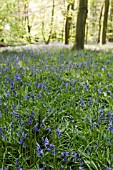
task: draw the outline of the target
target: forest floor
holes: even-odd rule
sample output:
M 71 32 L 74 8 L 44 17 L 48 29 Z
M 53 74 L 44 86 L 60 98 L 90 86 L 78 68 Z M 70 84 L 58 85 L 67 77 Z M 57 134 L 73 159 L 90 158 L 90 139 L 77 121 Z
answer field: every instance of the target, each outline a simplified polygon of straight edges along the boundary
M 12 47 L 8 46 L 10 47 L 2 47 L 1 45 L 0 50 L 0 51 L 5 50 L 12 49 L 16 50 L 17 49 L 25 49 L 23 50 L 31 49 L 36 50 L 37 48 L 41 49 L 43 48 L 45 49 L 50 48 L 54 47 L 53 48 L 57 47 L 58 48 L 67 48 L 71 49 L 73 45 L 74 44 L 65 45 L 62 43 L 57 42 L 59 43 L 54 42 L 56 43 L 51 43 L 47 45 L 43 43 L 38 43 L 21 46 L 20 44 L 20 46 Z M 113 52 L 113 42 L 109 42 L 102 46 L 102 45 L 94 43 L 90 42 L 92 43 L 85 44 L 85 49 L 96 50 L 110 51 Z
M 0 48 L 0 169 L 8 168 L 8 170 L 20 169 L 25 170 L 97 170 L 113 170 L 113 47 L 111 43 L 103 46 L 95 45 L 85 45 L 85 50 L 77 51 L 70 51 L 72 45 L 65 45 L 58 43 L 53 43 L 48 45 L 40 44 L 18 47 L 10 47 Z

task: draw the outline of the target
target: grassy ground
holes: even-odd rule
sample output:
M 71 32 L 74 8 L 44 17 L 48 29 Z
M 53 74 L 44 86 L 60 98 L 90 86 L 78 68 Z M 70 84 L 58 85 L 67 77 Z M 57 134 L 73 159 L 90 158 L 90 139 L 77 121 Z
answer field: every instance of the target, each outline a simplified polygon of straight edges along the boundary
M 21 48 L 1 48 L 0 53 L 0 135 L 0 168 L 8 167 L 8 170 L 18 169 L 45 170 L 104 170 L 113 170 L 113 59 L 112 46 L 105 46 L 100 48 L 99 46 L 87 46 L 85 51 L 70 51 L 70 47 L 65 47 L 60 45 L 40 46 L 35 45 Z

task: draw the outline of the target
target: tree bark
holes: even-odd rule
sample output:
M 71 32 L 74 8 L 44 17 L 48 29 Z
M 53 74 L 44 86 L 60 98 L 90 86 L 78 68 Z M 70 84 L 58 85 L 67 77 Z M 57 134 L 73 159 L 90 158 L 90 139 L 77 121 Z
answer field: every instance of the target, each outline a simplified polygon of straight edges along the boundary
M 45 43 L 45 44 L 49 44 L 53 30 L 54 14 L 55 6 L 55 0 L 53 0 L 52 10 L 51 21 L 50 30 L 49 35 L 47 40 L 46 40 L 44 32 L 44 22 L 42 22 L 42 33 L 43 39 Z
M 70 9 L 71 7 L 71 10 L 74 10 L 74 2 L 69 4 L 68 3 L 67 10 L 66 20 L 65 29 L 65 44 L 69 44 L 70 30 L 72 18 L 72 13 L 71 15 Z
M 101 30 L 100 43 L 101 45 L 106 44 L 106 38 L 107 24 L 108 17 L 109 5 L 109 0 L 105 0 L 104 3 L 104 5 L 103 18 Z
M 85 27 L 87 15 L 88 10 L 87 7 L 87 2 L 88 4 L 87 0 L 79 0 L 79 7 L 78 14 L 77 18 L 76 31 L 75 43 L 72 49 L 72 50 L 76 49 L 77 50 L 84 49 L 84 45 L 85 31 Z
M 104 7 L 102 3 L 100 14 L 99 19 L 99 25 L 98 38 L 97 43 L 100 43 L 100 39 L 101 27 L 101 20 L 102 16 L 103 8 Z

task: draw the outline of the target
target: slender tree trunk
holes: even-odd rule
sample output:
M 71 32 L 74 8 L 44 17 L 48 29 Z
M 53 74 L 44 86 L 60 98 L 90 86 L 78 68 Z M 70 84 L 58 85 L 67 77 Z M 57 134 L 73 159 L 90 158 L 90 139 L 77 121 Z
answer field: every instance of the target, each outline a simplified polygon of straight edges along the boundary
M 86 32 L 85 35 L 86 33 L 85 38 L 85 42 L 87 45 L 88 39 L 88 22 L 87 21 L 86 26 L 85 30 L 86 28 Z
M 100 39 L 101 27 L 101 21 L 103 9 L 104 5 L 102 4 L 100 13 L 99 20 L 99 27 L 98 36 L 97 43 L 100 43 Z
M 85 31 L 85 27 L 87 15 L 88 10 L 87 9 L 87 2 L 88 4 L 87 0 L 79 0 L 79 7 L 77 19 L 76 32 L 75 44 L 74 45 L 72 49 L 75 50 L 73 49 L 81 50 L 79 49 L 84 49 L 84 45 Z
M 53 0 L 52 10 L 51 21 L 50 30 L 49 35 L 47 40 L 46 41 L 44 30 L 44 22 L 42 22 L 42 33 L 43 39 L 45 43 L 45 44 L 49 44 L 51 37 L 53 29 L 54 16 L 55 4 L 55 0 Z
M 69 13 L 70 3 L 67 7 L 67 13 L 66 18 L 65 31 L 65 44 L 69 44 L 69 36 L 70 28 L 71 16 L 69 16 Z
M 107 24 L 108 17 L 109 5 L 109 0 L 105 0 L 104 3 L 103 17 L 102 25 L 101 30 L 100 41 L 101 45 L 106 44 L 106 38 Z
M 31 42 L 31 38 L 30 34 L 31 30 L 31 26 L 29 20 L 29 0 L 26 0 L 25 3 L 24 7 L 25 17 L 25 22 L 27 30 L 28 36 L 27 35 L 28 42 Z
M 110 21 L 109 28 L 109 34 L 110 34 L 109 38 L 109 42 L 113 42 L 113 0 L 110 0 L 110 8 L 109 21 Z
M 72 11 L 73 9 L 74 11 L 74 2 L 69 4 L 68 3 L 67 10 L 66 20 L 65 29 L 65 44 L 69 44 L 70 30 L 72 18 L 72 13 L 70 11 L 70 7 Z
M 113 0 L 111 0 L 110 3 L 110 20 L 113 26 Z

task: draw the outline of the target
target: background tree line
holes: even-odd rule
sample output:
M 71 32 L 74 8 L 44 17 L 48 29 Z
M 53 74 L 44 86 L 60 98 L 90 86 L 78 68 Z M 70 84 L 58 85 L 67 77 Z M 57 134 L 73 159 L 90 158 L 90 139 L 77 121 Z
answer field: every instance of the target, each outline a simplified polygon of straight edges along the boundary
M 48 44 L 51 42 L 61 42 L 67 44 L 74 43 L 73 49 L 84 49 L 84 43 L 88 43 L 90 42 L 104 44 L 107 42 L 105 41 L 113 42 L 113 0 L 54 0 L 22 0 L 24 1 L 16 0 L 4 0 L 4 4 L 1 0 L 0 3 L 0 42 L 1 46 L 4 45 L 14 45 L 23 43 L 27 43 L 44 42 Z

